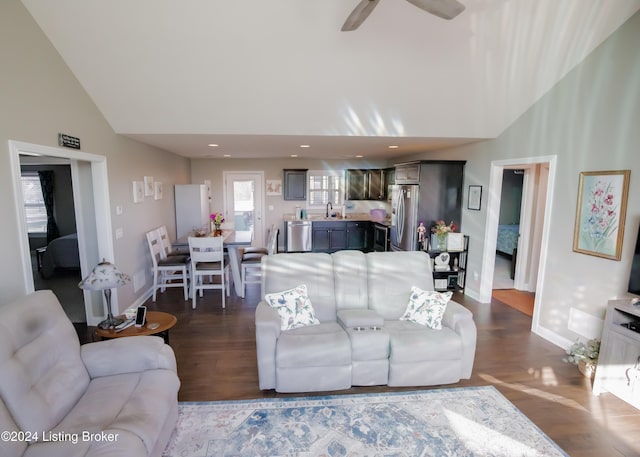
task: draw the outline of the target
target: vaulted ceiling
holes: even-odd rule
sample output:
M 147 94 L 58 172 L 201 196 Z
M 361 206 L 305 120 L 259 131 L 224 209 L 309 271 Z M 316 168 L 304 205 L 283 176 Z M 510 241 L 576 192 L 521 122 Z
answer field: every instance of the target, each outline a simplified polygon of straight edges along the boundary
M 108 0 L 21 0 L 116 132 L 188 157 L 288 157 L 292 154 L 321 158 L 380 157 L 437 149 L 497 137 L 560 79 L 640 8 L 640 0 L 462 0 L 467 10 L 451 21 L 440 19 L 403 0 L 383 0 L 357 31 L 341 32 L 342 23 L 360 0 Z

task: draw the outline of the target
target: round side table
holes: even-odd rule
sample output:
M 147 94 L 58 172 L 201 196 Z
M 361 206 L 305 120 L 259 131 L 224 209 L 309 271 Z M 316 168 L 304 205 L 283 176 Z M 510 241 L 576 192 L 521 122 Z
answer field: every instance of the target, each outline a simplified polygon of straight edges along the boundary
M 95 334 L 102 339 L 107 339 L 132 336 L 146 336 L 155 335 L 162 336 L 166 344 L 169 344 L 169 331 L 177 322 L 177 318 L 173 315 L 168 313 L 155 311 L 148 311 L 146 315 L 146 321 L 144 326 L 140 327 L 131 326 L 121 331 L 117 332 L 113 329 L 102 329 L 96 328 Z M 159 324 L 156 328 L 150 329 L 149 326 L 153 324 Z

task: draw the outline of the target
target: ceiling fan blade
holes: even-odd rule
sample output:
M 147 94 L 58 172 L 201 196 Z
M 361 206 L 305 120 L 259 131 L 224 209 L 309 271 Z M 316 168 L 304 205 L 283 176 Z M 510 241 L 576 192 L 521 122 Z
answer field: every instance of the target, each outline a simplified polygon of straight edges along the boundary
M 454 18 L 465 10 L 465 6 L 456 0 L 407 0 L 407 1 L 424 10 L 441 18 L 449 20 Z
M 357 29 L 364 21 L 378 4 L 379 0 L 361 0 L 360 2 L 351 13 L 346 20 L 341 29 L 341 31 L 352 31 Z

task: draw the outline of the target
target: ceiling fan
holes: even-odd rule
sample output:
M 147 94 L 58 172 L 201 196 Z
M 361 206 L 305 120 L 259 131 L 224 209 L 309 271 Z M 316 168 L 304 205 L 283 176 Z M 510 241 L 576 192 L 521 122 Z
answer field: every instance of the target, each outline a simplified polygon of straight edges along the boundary
M 450 20 L 460 14 L 466 7 L 456 0 L 406 0 L 421 9 L 444 19 Z M 350 14 L 342 27 L 341 31 L 352 31 L 357 29 L 364 21 L 378 4 L 379 0 L 361 0 L 360 2 Z

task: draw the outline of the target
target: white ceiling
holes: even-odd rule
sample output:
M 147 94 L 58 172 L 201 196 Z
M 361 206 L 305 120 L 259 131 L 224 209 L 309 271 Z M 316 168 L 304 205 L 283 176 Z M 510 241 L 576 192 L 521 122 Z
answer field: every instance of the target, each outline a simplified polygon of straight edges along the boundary
M 422 11 L 404 0 L 383 0 L 362 26 L 354 32 L 340 32 L 341 25 L 359 0 L 106 0 L 21 0 L 116 132 L 188 157 L 221 157 L 226 154 L 235 158 L 286 157 L 296 153 L 301 157 L 344 158 L 359 155 L 372 158 L 443 148 L 498 136 L 561 78 L 640 8 L 640 0 L 462 0 L 467 10 L 450 22 Z

